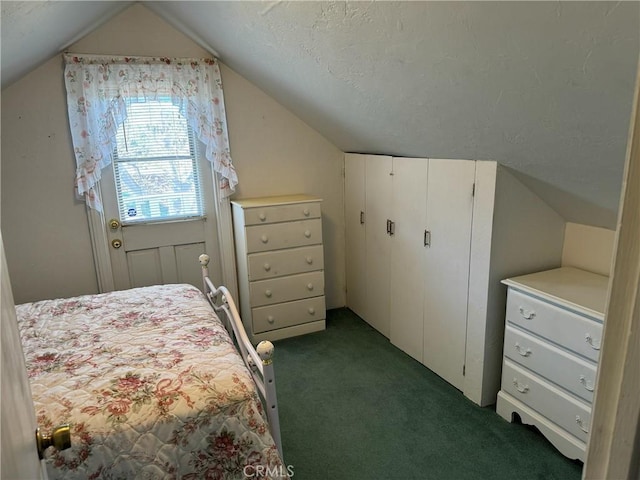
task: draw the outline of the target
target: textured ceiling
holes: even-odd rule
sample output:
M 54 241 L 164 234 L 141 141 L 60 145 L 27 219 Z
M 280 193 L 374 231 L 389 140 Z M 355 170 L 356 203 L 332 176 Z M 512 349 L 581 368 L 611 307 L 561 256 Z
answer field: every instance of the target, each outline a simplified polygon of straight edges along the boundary
M 493 159 L 509 167 L 569 221 L 614 227 L 620 191 L 636 70 L 640 48 L 640 2 L 208 2 L 164 1 L 142 3 L 216 55 L 227 65 L 264 90 L 344 151 L 445 158 Z M 119 2 L 2 2 L 2 81 L 3 87 L 127 5 Z

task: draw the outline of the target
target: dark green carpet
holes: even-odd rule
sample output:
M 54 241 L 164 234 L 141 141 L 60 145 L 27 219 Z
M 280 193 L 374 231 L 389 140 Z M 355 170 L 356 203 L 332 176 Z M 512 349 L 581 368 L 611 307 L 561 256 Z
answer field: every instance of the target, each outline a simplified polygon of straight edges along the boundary
M 381 335 L 348 309 L 329 310 L 326 331 L 275 342 L 275 366 L 285 462 L 293 466 L 294 478 L 302 480 L 451 479 L 555 479 L 568 480 L 581 478 L 582 463 L 567 460 L 537 432 L 526 426 L 508 423 L 496 414 L 493 408 L 480 408 L 464 397 L 460 392 L 392 345 Z

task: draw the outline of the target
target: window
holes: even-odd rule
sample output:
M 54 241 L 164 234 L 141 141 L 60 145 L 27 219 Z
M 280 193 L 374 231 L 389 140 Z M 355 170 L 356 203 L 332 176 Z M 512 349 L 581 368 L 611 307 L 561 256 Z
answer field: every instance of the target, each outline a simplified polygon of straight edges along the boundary
M 170 98 L 160 98 L 156 100 L 141 99 L 132 99 L 127 109 L 127 118 L 118 129 L 113 159 L 119 214 L 123 224 L 183 219 L 203 216 L 203 206 L 199 168 L 193 132 L 177 106 L 173 105 Z

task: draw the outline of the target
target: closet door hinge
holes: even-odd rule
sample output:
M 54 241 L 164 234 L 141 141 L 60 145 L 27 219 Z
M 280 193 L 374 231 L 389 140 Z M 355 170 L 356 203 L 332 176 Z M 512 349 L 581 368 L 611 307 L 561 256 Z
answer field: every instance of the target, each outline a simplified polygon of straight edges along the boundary
M 466 365 L 463 365 L 463 376 L 467 375 L 466 374 Z
M 472 197 L 475 197 L 475 192 L 476 186 L 475 181 L 472 186 Z

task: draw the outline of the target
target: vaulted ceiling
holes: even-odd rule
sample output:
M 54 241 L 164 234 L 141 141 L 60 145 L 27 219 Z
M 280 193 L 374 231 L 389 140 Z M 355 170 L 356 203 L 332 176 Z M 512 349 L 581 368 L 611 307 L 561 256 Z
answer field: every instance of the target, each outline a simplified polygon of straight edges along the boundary
M 497 160 L 509 168 L 569 221 L 614 228 L 618 205 L 640 44 L 640 2 L 361 2 L 146 1 L 142 3 L 299 116 L 343 151 L 426 157 Z M 129 6 L 132 2 L 3 2 L 1 15 L 2 81 L 3 88 Z

